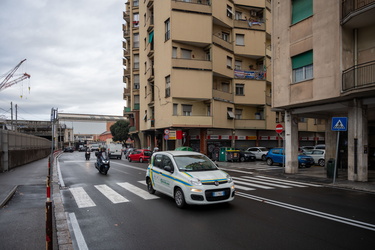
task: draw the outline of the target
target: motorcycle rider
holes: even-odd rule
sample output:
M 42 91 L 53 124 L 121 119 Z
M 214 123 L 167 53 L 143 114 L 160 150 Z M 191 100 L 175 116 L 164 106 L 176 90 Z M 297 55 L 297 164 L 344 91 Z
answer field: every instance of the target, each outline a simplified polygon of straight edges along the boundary
M 89 160 L 91 153 L 91 151 L 89 147 L 86 147 L 85 154 L 86 160 Z
M 102 162 L 101 159 L 102 157 L 107 158 L 106 151 L 106 150 L 103 146 L 97 154 L 96 153 L 97 159 L 97 164 L 101 170 L 102 165 L 101 167 Z

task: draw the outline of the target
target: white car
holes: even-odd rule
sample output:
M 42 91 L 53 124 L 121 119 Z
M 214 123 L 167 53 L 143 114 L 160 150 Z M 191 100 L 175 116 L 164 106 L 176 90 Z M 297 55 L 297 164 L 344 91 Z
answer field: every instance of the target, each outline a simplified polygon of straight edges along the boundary
M 188 204 L 202 205 L 220 203 L 232 201 L 235 195 L 235 187 L 232 178 L 225 172 L 221 170 L 206 156 L 200 153 L 189 151 L 161 151 L 153 154 L 146 173 L 146 182 L 149 193 L 153 194 L 157 191 L 174 198 L 176 205 L 181 208 Z
M 313 149 L 315 150 L 305 151 L 303 154 L 310 156 L 314 159 L 315 164 L 324 167 L 325 165 L 325 150 L 319 149 Z
M 265 147 L 251 147 L 246 150 L 246 151 L 250 151 L 252 153 L 256 156 L 256 159 L 265 161 L 266 160 L 266 156 L 269 150 Z

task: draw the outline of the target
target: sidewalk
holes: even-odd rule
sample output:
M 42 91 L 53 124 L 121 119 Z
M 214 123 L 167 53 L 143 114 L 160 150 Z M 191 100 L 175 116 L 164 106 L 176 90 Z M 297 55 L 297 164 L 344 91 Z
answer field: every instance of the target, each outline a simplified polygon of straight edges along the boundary
M 280 165 L 280 169 L 275 169 L 276 165 L 271 168 L 267 170 L 268 165 L 259 161 L 256 162 L 258 167 L 262 166 L 261 170 L 254 169 L 254 163 L 250 162 L 238 163 L 240 162 L 217 162 L 220 167 L 228 168 L 239 169 L 243 170 L 248 169 L 256 175 L 264 175 L 293 180 L 299 180 L 307 182 L 318 183 L 327 186 L 331 187 L 349 189 L 353 190 L 357 190 L 375 193 L 375 170 L 369 170 L 368 178 L 368 182 L 359 182 L 349 181 L 347 178 L 347 169 L 338 169 L 338 176 L 333 184 L 333 178 L 327 178 L 327 171 L 325 167 L 315 166 L 308 168 L 302 168 L 298 169 L 298 173 L 294 174 L 288 174 L 284 173 L 284 169 Z

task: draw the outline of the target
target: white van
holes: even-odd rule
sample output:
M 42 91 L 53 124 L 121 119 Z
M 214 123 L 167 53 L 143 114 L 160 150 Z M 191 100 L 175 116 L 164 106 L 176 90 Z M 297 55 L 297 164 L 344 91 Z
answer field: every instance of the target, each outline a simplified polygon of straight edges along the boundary
M 122 158 L 122 154 L 123 150 L 122 144 L 112 143 L 108 143 L 107 146 L 108 154 L 110 158 L 115 158 L 120 159 Z

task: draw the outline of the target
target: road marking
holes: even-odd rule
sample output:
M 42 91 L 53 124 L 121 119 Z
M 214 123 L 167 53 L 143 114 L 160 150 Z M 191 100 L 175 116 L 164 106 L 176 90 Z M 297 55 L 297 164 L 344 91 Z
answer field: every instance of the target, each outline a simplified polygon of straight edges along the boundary
M 244 171 L 232 169 L 230 169 L 219 167 L 220 170 L 222 170 L 236 172 L 248 174 L 253 174 L 253 172 Z
M 123 183 L 117 183 L 118 185 L 135 194 L 147 200 L 152 199 L 158 199 L 159 197 L 155 195 L 153 195 L 144 190 L 133 185 L 129 183 L 125 182 Z
M 69 213 L 69 219 L 73 230 L 77 245 L 79 250 L 88 250 L 88 248 L 81 230 L 79 224 L 75 215 L 75 213 Z
M 318 187 L 322 187 L 322 185 L 308 183 L 304 183 L 300 182 L 287 180 L 283 180 L 283 182 L 290 183 L 300 184 L 308 186 Z M 258 176 L 256 177 L 270 180 L 276 180 L 280 181 L 281 179 L 274 178 L 263 176 Z
M 75 188 L 71 188 L 69 189 L 73 196 L 79 208 L 92 207 L 96 206 L 96 205 L 82 187 L 77 187 Z
M 275 189 L 272 187 L 261 185 L 256 184 L 240 181 L 235 180 L 238 179 L 235 177 L 231 177 L 234 179 L 234 183 L 236 187 L 237 182 L 238 184 L 242 184 L 248 186 L 256 187 L 262 189 Z
M 308 187 L 305 185 L 296 184 L 285 182 L 281 180 L 275 181 L 277 180 L 266 180 L 266 181 L 271 183 L 286 184 L 289 186 L 300 187 Z M 265 181 L 264 179 L 256 177 L 244 176 L 241 177 L 248 179 L 255 180 Z
M 282 185 L 278 184 L 270 183 L 264 181 L 254 180 L 246 178 L 232 177 L 234 180 L 249 181 L 250 183 L 254 183 L 263 184 L 269 186 L 277 187 L 282 188 L 291 188 L 290 186 Z
M 247 191 L 251 191 L 256 190 L 256 189 L 243 186 L 235 184 L 235 188 L 238 189 L 244 190 Z
M 95 185 L 95 189 L 96 188 L 105 196 L 113 203 L 115 204 L 119 203 L 128 202 L 130 201 L 112 189 L 110 188 L 106 185 Z
M 236 196 L 238 196 L 268 204 L 288 209 L 307 214 L 326 219 L 353 226 L 373 231 L 375 231 L 375 225 L 363 222 L 342 217 L 314 210 L 293 205 L 261 197 L 248 194 L 240 192 L 236 192 Z

